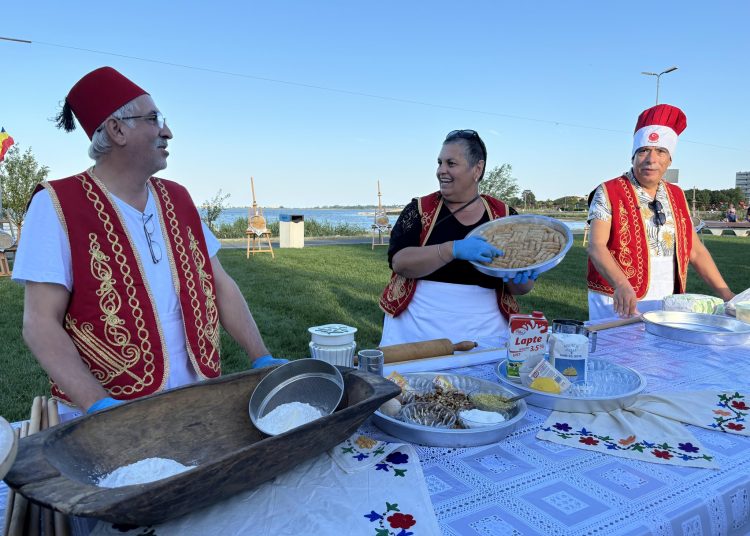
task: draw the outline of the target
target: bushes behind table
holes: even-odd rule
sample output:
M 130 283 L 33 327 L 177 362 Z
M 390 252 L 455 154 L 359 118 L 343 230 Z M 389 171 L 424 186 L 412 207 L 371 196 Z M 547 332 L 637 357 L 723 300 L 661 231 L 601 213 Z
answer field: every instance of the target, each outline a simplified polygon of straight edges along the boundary
M 356 236 L 360 236 L 366 234 L 366 230 L 356 225 L 345 223 L 333 224 L 329 222 L 320 222 L 314 219 L 304 220 L 304 234 L 308 237 Z M 219 238 L 245 238 L 247 227 L 247 219 L 243 218 L 238 218 L 230 224 L 224 223 L 220 224 L 215 234 Z M 268 228 L 272 236 L 279 237 L 279 221 L 268 223 Z

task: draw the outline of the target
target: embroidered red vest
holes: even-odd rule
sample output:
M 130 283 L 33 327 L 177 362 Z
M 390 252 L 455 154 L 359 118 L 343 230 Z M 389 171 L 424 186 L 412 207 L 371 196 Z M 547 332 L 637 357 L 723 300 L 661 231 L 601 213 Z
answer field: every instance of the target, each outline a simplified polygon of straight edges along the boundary
M 134 248 L 118 210 L 99 180 L 85 172 L 72 177 L 43 183 L 35 191 L 47 189 L 69 240 L 74 284 L 64 322 L 64 327 L 90 371 L 114 399 L 129 400 L 164 390 L 169 372 L 168 355 L 150 288 L 143 275 L 142 262 Z M 182 310 L 187 352 L 194 370 L 204 379 L 220 376 L 218 313 L 213 274 L 198 214 L 186 189 L 174 182 L 152 177 L 148 184 L 157 206 L 167 249 L 162 262 L 169 262 L 173 280 Z M 53 395 L 67 401 L 65 393 L 51 379 Z
M 626 175 L 604 182 L 605 192 L 609 199 L 612 210 L 611 231 L 607 247 L 616 263 L 623 272 L 634 289 L 637 299 L 642 299 L 648 292 L 650 279 L 649 274 L 649 253 L 645 225 L 638 200 L 637 192 Z M 674 218 L 677 270 L 674 293 L 685 293 L 689 260 L 692 245 L 692 224 L 687 201 L 684 192 L 675 185 L 664 182 Z M 589 257 L 587 282 L 590 290 L 610 296 L 614 295 L 614 287 L 598 272 Z
M 416 289 L 416 280 L 407 278 L 393 272 L 390 280 L 383 292 L 379 301 L 380 308 L 386 313 L 396 317 L 404 311 L 413 297 Z M 443 198 L 438 191 L 418 199 L 418 208 L 421 218 L 420 246 L 424 246 L 432 232 L 436 219 L 443 204 Z M 507 321 L 510 314 L 517 313 L 519 309 L 517 302 L 508 290 L 504 283 L 501 288 L 496 289 L 497 303 L 502 314 Z M 483 194 L 481 198 L 492 220 L 508 216 L 507 204 Z

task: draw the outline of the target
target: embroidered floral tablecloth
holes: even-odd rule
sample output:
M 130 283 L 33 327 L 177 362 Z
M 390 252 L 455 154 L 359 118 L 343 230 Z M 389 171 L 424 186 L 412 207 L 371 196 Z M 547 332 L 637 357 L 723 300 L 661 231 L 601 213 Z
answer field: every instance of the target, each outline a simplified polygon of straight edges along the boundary
M 439 534 L 476 536 L 585 535 L 750 535 L 750 438 L 691 426 L 690 431 L 718 462 L 719 470 L 656 464 L 619 458 L 537 439 L 536 435 L 550 415 L 549 411 L 530 406 L 527 415 L 514 433 L 499 443 L 473 448 L 451 449 L 415 446 L 430 497 L 440 525 Z M 750 391 L 750 349 L 739 347 L 711 347 L 668 340 L 646 333 L 642 325 L 635 325 L 600 332 L 596 355 L 636 369 L 647 378 L 646 392 L 727 390 L 732 389 Z M 451 372 L 492 380 L 496 379 L 491 364 L 456 369 Z M 368 422 L 359 432 L 380 439 L 388 438 Z M 342 534 L 356 534 L 344 528 L 351 525 L 342 521 Z M 0 511 L 4 508 L 4 490 L 0 490 Z M 373 507 L 374 515 L 392 514 Z
M 530 406 L 527 416 L 516 431 L 500 443 L 472 448 L 452 449 L 417 447 L 433 504 L 443 535 L 527 535 L 736 535 L 750 535 L 750 438 L 692 426 L 687 427 L 716 460 L 719 470 L 657 464 L 625 459 L 541 440 L 535 438 L 550 415 L 550 411 Z M 712 347 L 669 340 L 646 333 L 642 324 L 600 332 L 595 356 L 637 369 L 647 380 L 646 392 L 658 394 L 668 391 L 750 391 L 750 349 L 741 347 Z M 495 381 L 492 365 L 479 365 L 450 371 Z M 732 415 L 715 414 L 717 418 L 734 418 L 733 410 L 717 408 Z M 741 405 L 750 403 L 746 399 L 726 401 Z M 736 426 L 750 424 L 733 421 Z

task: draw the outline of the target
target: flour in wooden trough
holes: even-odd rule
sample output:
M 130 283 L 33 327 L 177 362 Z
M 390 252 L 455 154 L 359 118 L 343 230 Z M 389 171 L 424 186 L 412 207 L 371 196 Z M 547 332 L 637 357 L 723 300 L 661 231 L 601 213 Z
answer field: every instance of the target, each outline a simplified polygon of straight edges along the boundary
M 166 478 L 186 471 L 196 466 L 186 466 L 174 460 L 162 458 L 148 458 L 126 466 L 119 467 L 110 473 L 100 478 L 97 483 L 98 487 L 112 488 L 130 485 L 147 483 Z

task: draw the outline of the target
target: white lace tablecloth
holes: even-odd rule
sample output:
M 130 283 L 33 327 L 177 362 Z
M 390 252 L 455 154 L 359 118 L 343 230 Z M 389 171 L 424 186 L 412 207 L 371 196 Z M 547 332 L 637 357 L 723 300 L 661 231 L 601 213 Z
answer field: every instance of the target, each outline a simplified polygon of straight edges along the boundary
M 746 535 L 750 534 L 750 438 L 690 427 L 704 446 L 712 450 L 720 465 L 720 470 L 687 468 L 634 461 L 537 440 L 535 435 L 551 412 L 530 406 L 527 415 L 514 433 L 499 443 L 479 447 L 452 449 L 416 446 L 426 482 L 443 535 L 512 536 L 531 535 Z M 595 357 L 609 359 L 638 370 L 647 380 L 646 392 L 689 391 L 707 389 L 750 389 L 750 349 L 743 347 L 711 347 L 668 340 L 646 333 L 642 324 L 600 332 Z M 455 369 L 451 372 L 496 381 L 492 364 Z M 389 438 L 367 422 L 361 431 L 383 439 Z M 4 488 L 0 493 L 0 512 L 4 509 Z

